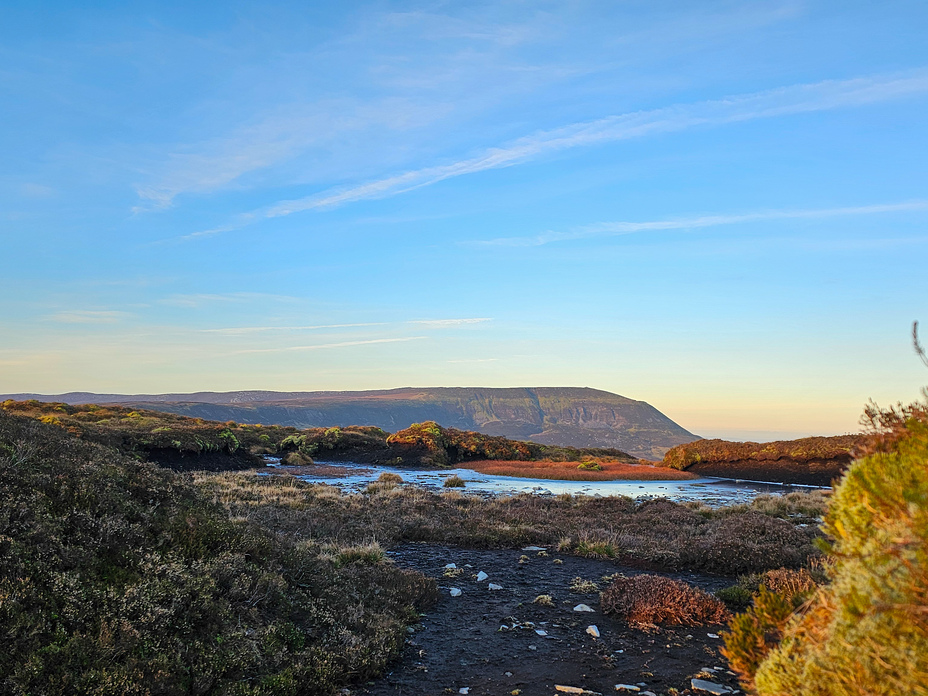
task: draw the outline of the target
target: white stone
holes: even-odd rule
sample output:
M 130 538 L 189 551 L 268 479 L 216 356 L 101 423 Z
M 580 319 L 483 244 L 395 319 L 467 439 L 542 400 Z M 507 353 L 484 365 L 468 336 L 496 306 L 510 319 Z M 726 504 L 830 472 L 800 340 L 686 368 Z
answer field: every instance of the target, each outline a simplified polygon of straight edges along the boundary
M 592 608 L 585 604 L 582 603 L 577 605 L 573 609 L 573 611 L 578 612 L 595 612 Z
M 466 695 L 469 694 L 470 687 L 463 687 L 459 689 L 458 693 Z
M 586 628 L 586 633 L 590 635 L 595 638 L 600 638 L 600 631 L 596 625 L 591 625 Z
M 488 589 L 492 591 L 498 590 L 502 590 L 503 588 L 502 586 L 494 583 L 489 583 L 488 585 Z
M 452 587 L 449 592 L 451 597 L 457 597 L 462 595 L 462 590 L 458 588 Z
M 638 692 L 641 690 L 638 686 L 626 684 L 615 684 L 615 690 L 620 691 L 627 691 Z
M 522 547 L 522 551 L 534 551 L 534 552 L 546 550 L 546 548 L 545 547 L 535 546 L 528 546 L 523 548 Z
M 540 636 L 546 636 L 548 635 L 547 631 L 541 629 L 537 629 L 536 628 L 535 633 Z
M 481 582 L 485 580 L 490 576 L 483 571 L 479 571 L 476 577 L 477 582 Z
M 455 563 L 449 563 L 444 566 L 444 569 L 456 569 L 457 567 Z
M 704 680 L 695 678 L 691 679 L 691 687 L 695 690 L 703 691 L 720 696 L 721 695 L 730 693 L 733 691 L 729 687 Z
M 708 638 L 717 639 L 719 638 L 719 635 L 712 633 L 707 633 Z

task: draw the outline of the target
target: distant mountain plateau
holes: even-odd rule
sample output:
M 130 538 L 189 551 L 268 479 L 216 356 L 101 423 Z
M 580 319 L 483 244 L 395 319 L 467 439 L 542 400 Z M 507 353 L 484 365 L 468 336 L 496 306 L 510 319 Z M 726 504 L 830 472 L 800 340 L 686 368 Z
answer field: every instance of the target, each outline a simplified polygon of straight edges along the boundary
M 588 388 L 541 387 L 537 388 L 404 388 L 388 390 L 343 392 L 274 392 L 270 391 L 204 392 L 184 394 L 127 395 L 74 392 L 57 395 L 19 394 L 2 395 L 0 399 L 52 401 L 73 404 L 117 404 L 213 420 L 293 426 L 298 428 L 371 425 L 393 433 L 418 422 L 435 421 L 443 426 L 557 446 L 615 448 L 644 459 L 660 460 L 671 447 L 700 439 L 644 401 L 637 401 L 609 392 Z

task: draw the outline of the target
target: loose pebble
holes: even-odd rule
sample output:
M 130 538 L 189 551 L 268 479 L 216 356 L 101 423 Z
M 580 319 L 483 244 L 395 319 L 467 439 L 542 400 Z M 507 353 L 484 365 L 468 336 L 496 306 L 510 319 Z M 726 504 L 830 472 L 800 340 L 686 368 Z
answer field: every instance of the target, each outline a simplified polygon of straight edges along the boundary
M 719 638 L 719 635 L 712 633 L 707 633 L 708 638 L 717 639 Z
M 449 591 L 450 596 L 455 597 L 461 596 L 462 594 L 462 590 L 458 588 L 452 587 Z
M 565 693 L 582 694 L 584 693 L 584 689 L 580 687 L 571 686 L 565 685 L 560 685 L 556 684 L 555 687 L 556 691 Z
M 546 636 L 548 635 L 547 631 L 541 629 L 537 629 L 536 628 L 535 633 L 540 636 Z
M 460 694 L 464 694 L 465 695 L 469 694 L 470 688 L 468 687 L 463 687 L 458 690 L 459 695 Z
M 488 585 L 488 589 L 492 591 L 501 590 L 504 588 L 500 585 L 493 583 L 489 583 Z
M 581 603 L 577 605 L 573 608 L 573 611 L 578 612 L 593 612 L 594 610 L 586 604 Z
M 546 549 L 545 547 L 535 546 L 529 546 L 521 549 L 523 551 L 532 551 L 536 552 L 541 551 L 545 551 Z
M 638 686 L 626 684 L 615 684 L 615 691 L 625 691 L 640 692 L 640 688 Z
M 694 690 L 703 691 L 720 696 L 721 695 L 731 693 L 732 689 L 726 686 L 700 679 L 694 678 L 691 681 L 691 686 Z
M 476 577 L 477 582 L 481 582 L 485 580 L 489 577 L 488 574 L 483 571 L 479 571 Z
M 600 638 L 600 631 L 596 625 L 591 625 L 586 628 L 586 633 L 590 635 L 594 638 Z
M 449 563 L 444 566 L 444 569 L 456 569 L 457 567 L 455 563 Z

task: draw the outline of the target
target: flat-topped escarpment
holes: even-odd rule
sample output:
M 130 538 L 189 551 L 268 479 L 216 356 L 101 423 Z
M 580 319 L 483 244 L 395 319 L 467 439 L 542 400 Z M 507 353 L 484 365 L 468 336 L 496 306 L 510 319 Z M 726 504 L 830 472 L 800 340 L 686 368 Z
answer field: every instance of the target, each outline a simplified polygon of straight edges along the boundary
M 145 395 L 94 394 L 81 391 L 58 395 L 15 394 L 0 398 L 33 399 L 78 404 L 119 404 L 220 421 L 269 424 L 301 428 L 367 425 L 394 432 L 425 421 L 436 421 L 444 426 L 549 445 L 583 448 L 614 448 L 642 458 L 659 460 L 673 446 L 700 439 L 647 403 L 597 389 L 564 387 L 508 388 L 472 388 L 440 387 L 364 391 L 292 392 L 248 391 Z

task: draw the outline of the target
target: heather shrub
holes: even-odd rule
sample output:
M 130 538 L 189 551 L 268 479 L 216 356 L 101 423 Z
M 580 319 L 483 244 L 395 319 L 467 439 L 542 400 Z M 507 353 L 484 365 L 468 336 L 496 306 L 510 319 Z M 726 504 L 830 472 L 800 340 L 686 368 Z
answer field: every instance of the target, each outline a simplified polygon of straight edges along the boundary
M 381 549 L 371 546 L 324 551 L 316 543 L 295 543 L 273 535 L 249 521 L 236 521 L 183 476 L 82 441 L 60 427 L 0 413 L 0 627 L 3 649 L 0 653 L 0 694 L 235 694 L 243 696 L 277 693 L 333 694 L 350 680 L 370 678 L 402 648 L 406 624 L 417 621 L 417 611 L 437 595 L 434 581 L 384 563 Z M 294 487 L 274 484 L 267 489 L 296 507 L 298 495 Z
M 719 624 L 728 618 L 728 611 L 720 600 L 704 591 L 679 580 L 653 575 L 639 575 L 631 577 L 617 576 L 601 595 L 601 608 L 606 613 L 616 615 L 633 623 L 688 625 Z
M 783 640 L 760 664 L 754 678 L 759 694 L 805 693 L 815 695 L 928 694 L 928 420 L 924 412 L 908 419 L 904 433 L 887 452 L 877 452 L 855 463 L 836 489 L 824 526 L 832 541 L 831 583 L 814 597 L 808 609 L 791 619 L 784 629 Z
M 814 696 L 914 694 L 928 694 L 928 460 L 928 412 L 918 405 L 880 413 L 868 408 L 868 416 L 886 429 L 873 439 L 872 453 L 854 463 L 836 488 L 823 524 L 830 541 L 826 570 L 831 582 L 818 590 L 795 612 L 795 604 L 808 594 L 808 577 L 769 575 L 749 610 L 735 617 L 725 638 L 725 654 L 745 685 L 762 695 L 779 696 L 800 693 Z
M 444 479 L 443 486 L 447 488 L 460 488 L 465 487 L 466 483 L 462 478 L 456 475 L 454 475 Z

